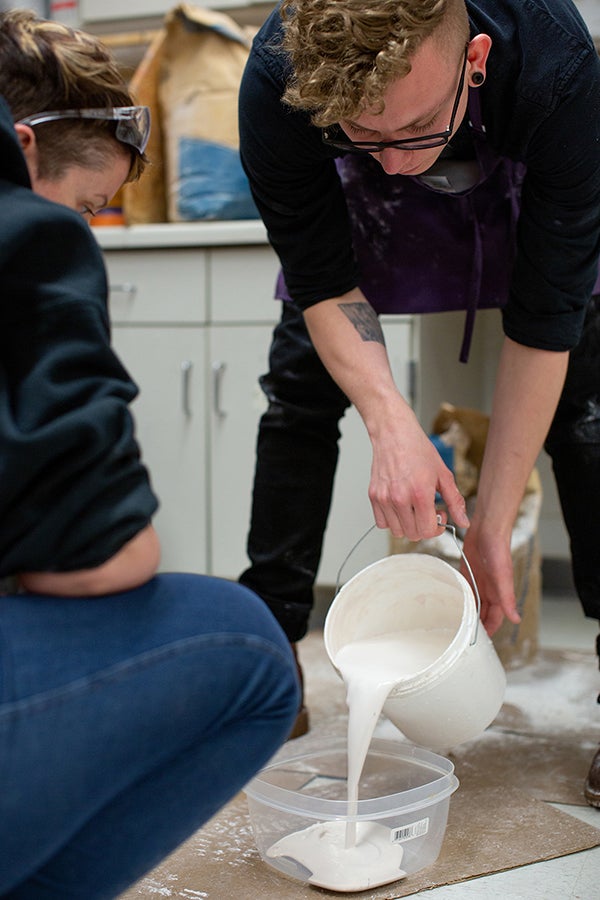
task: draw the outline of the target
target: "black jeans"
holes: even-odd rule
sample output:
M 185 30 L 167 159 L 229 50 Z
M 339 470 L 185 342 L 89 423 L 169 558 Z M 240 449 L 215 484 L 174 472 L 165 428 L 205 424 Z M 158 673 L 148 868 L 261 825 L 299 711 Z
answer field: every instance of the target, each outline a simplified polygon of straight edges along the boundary
M 251 588 L 263 598 L 292 642 L 300 640 L 306 632 L 313 603 L 313 587 L 321 555 L 338 457 L 339 421 L 350 403 L 326 371 L 314 349 L 306 328 L 302 314 L 293 304 L 285 302 L 282 317 L 274 332 L 269 359 L 270 372 L 259 380 L 269 403 L 268 410 L 262 416 L 259 427 L 251 522 L 247 548 L 251 566 L 240 577 L 241 583 Z
M 569 534 L 573 575 L 577 592 L 586 616 L 600 620 L 600 294 L 592 298 L 588 307 L 581 341 L 571 354 L 565 386 L 545 446 L 551 458 L 564 520 Z
M 266 602 L 291 641 L 298 641 L 306 632 L 313 603 L 313 587 L 321 555 L 338 455 L 339 421 L 350 403 L 328 374 L 314 350 L 300 311 L 290 303 L 284 303 L 281 321 L 275 330 L 270 353 L 270 372 L 260 380 L 270 405 L 260 421 L 251 523 L 247 549 L 251 564 L 239 580 L 260 595 Z M 545 447 L 551 457 L 564 517 L 570 539 L 574 579 L 586 616 L 600 619 L 600 385 L 600 297 L 595 297 L 590 304 L 582 340 L 571 356 L 565 387 Z

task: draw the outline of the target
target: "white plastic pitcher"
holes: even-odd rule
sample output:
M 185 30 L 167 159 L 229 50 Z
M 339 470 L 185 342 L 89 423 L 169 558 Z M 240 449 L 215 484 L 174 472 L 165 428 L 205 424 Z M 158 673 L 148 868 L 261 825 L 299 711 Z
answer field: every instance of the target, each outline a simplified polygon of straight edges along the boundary
M 479 622 L 479 609 L 473 591 L 465 578 L 445 561 L 427 554 L 394 554 L 373 563 L 350 579 L 338 592 L 328 612 L 324 627 L 324 643 L 332 665 L 340 648 L 353 641 L 393 633 L 421 629 L 450 629 L 448 646 L 432 664 L 401 679 L 390 692 L 382 713 L 397 726 L 410 741 L 436 751 L 448 749 L 481 734 L 497 715 L 502 704 L 506 685 L 506 676 L 491 640 Z

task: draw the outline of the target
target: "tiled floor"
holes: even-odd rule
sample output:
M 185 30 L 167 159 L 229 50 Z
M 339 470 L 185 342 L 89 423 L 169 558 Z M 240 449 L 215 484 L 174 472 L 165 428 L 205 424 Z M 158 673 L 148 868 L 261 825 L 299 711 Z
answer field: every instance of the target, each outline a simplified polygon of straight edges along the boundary
M 444 886 L 412 895 L 411 900 L 493 900 L 600 900 L 600 846 L 576 854 L 517 868 L 453 885 Z M 598 628 L 598 623 L 584 617 L 577 600 L 570 595 L 546 595 L 542 602 L 540 645 L 544 648 L 568 649 L 586 651 L 593 650 Z M 600 827 L 600 811 L 590 807 L 557 805 L 563 812 L 567 812 L 595 827 Z M 600 692 L 600 672 L 597 685 Z M 598 716 L 600 722 L 600 706 Z

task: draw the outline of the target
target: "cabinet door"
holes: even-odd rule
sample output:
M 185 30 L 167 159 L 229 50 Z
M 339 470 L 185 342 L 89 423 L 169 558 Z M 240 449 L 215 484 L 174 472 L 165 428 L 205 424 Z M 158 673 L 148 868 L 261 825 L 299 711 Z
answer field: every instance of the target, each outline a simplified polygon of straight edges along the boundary
M 149 469 L 153 486 L 161 504 L 154 521 L 162 543 L 161 571 L 207 572 L 207 513 L 205 496 L 206 482 L 206 429 L 204 393 L 204 351 L 205 329 L 201 327 L 121 326 L 113 327 L 113 343 L 116 351 L 140 388 L 140 393 L 132 407 L 143 458 Z
M 173 248 L 168 250 L 131 249 L 105 251 L 104 255 L 109 275 L 111 320 L 120 324 L 148 324 L 161 323 L 167 325 L 186 323 L 200 324 L 206 321 L 206 253 L 196 248 Z
M 280 317 L 281 303 L 274 300 L 275 288 L 279 266 L 278 259 L 270 246 L 214 248 L 210 253 L 209 274 L 210 321 L 217 324 L 243 324 L 247 322 L 253 324 L 269 324 Z
M 336 585 L 339 569 L 356 543 L 375 522 L 368 494 L 372 458 L 371 445 L 363 423 L 355 408 L 348 410 L 341 423 L 340 452 L 331 508 L 317 581 L 323 585 Z M 400 317 L 384 317 L 382 321 L 388 354 L 396 384 L 405 399 L 413 403 L 413 323 L 411 319 Z M 388 530 L 374 529 L 351 554 L 341 573 L 342 583 L 369 564 L 389 554 L 389 534 Z
M 249 525 L 258 421 L 267 403 L 258 384 L 258 377 L 267 370 L 267 359 L 273 325 L 258 324 L 239 326 L 211 326 L 209 333 L 209 387 L 210 455 L 208 488 L 211 511 L 211 525 L 209 541 L 209 569 L 212 574 L 235 579 L 248 564 L 246 553 L 246 539 Z

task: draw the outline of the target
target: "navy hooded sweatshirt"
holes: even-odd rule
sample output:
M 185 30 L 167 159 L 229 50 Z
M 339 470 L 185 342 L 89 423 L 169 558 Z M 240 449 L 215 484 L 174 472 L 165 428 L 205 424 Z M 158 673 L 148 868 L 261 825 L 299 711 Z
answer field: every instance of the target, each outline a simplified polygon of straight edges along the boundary
M 0 577 L 24 571 L 66 571 L 100 565 L 149 523 L 157 505 L 135 438 L 129 406 L 138 390 L 111 349 L 107 304 L 107 284 L 102 256 L 89 227 L 79 215 L 66 207 L 47 201 L 33 192 L 8 107 L 0 97 Z

